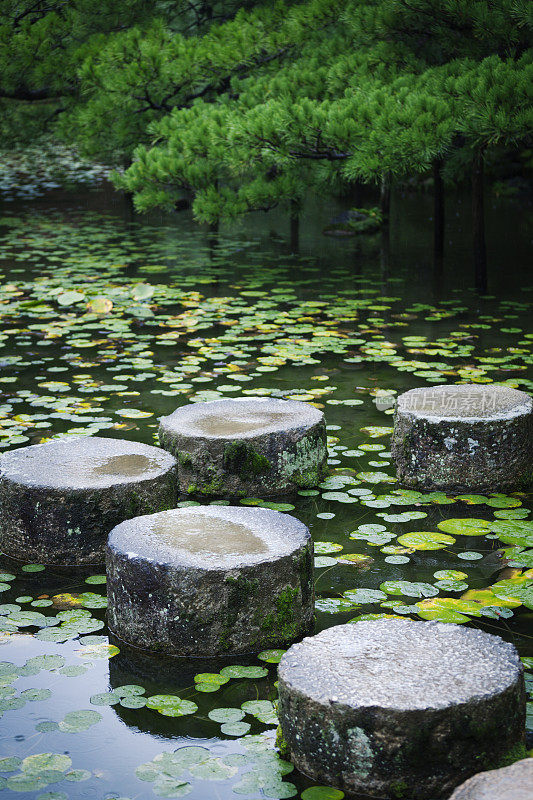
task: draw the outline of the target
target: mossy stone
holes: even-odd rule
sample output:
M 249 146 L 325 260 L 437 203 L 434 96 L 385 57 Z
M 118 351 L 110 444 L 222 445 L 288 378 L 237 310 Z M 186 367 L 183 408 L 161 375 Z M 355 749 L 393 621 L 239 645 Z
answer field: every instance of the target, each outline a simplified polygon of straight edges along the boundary
M 435 622 L 382 620 L 360 622 L 332 627 L 293 646 L 283 655 L 279 667 L 279 716 L 283 736 L 295 765 L 314 780 L 360 796 L 433 800 L 448 797 L 458 782 L 523 748 L 525 711 L 523 667 L 514 646 L 479 630 Z
M 160 421 L 159 434 L 160 444 L 178 458 L 179 490 L 187 495 L 240 497 L 251 496 L 267 497 L 291 493 L 298 489 L 317 485 L 325 475 L 327 456 L 325 423 L 322 412 L 307 403 L 266 398 L 220 400 L 183 406 Z
M 141 514 L 153 513 L 175 507 L 177 500 L 177 466 L 175 458 L 164 450 L 136 442 L 100 437 L 78 436 L 22 448 L 5 453 L 0 460 L 0 549 L 7 555 L 46 564 L 75 565 L 103 563 L 105 542 L 111 529 L 121 522 Z
M 506 386 L 495 385 L 461 384 L 414 389 L 399 395 L 396 406 L 391 450 L 400 483 L 406 486 L 427 490 L 439 490 L 462 493 L 467 492 L 515 491 L 528 488 L 532 482 L 531 454 L 533 449 L 533 400 L 529 395 Z
M 313 544 L 307 527 L 295 518 L 269 509 L 210 505 L 179 509 L 137 518 L 117 526 L 110 534 L 107 550 L 107 578 L 109 628 L 121 639 L 137 647 L 178 656 L 216 656 L 258 651 L 271 647 L 283 647 L 309 632 L 314 623 Z

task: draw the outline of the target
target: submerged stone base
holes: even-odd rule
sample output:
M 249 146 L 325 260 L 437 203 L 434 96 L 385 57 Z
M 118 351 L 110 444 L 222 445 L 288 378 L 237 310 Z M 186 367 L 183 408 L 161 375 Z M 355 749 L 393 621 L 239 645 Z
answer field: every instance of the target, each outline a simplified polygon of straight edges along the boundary
M 108 438 L 80 436 L 22 448 L 5 453 L 0 460 L 0 550 L 11 557 L 45 564 L 76 565 L 103 563 L 105 543 L 110 530 L 125 519 L 173 507 L 176 503 L 176 461 L 170 454 L 160 449 L 139 443 Z
M 311 630 L 314 620 L 313 553 L 312 539 L 305 525 L 291 516 L 267 509 L 214 506 L 195 506 L 137 518 L 117 526 L 110 534 L 107 550 L 108 619 L 110 630 L 123 640 L 139 648 L 180 656 L 206 657 L 258 651 L 267 648 L 287 645 Z
M 506 767 L 477 774 L 456 789 L 448 800 L 533 800 L 533 758 L 526 758 Z
M 333 627 L 290 647 L 279 665 L 280 724 L 294 764 L 314 780 L 349 792 L 378 797 L 424 800 L 446 798 L 457 785 L 475 772 L 496 764 L 509 752 L 521 747 L 524 735 L 525 701 L 523 669 L 515 648 L 498 637 L 450 624 L 393 620 L 360 622 Z
M 262 398 L 250 399 L 227 399 L 184 406 L 160 421 L 159 434 L 160 444 L 178 458 L 179 486 L 181 493 L 205 496 L 250 496 L 269 497 L 293 492 L 300 488 L 315 486 L 325 476 L 327 454 L 324 416 L 318 409 L 304 402 Z
M 399 481 L 406 486 L 432 490 L 488 492 L 525 489 L 533 484 L 533 400 L 529 395 L 506 386 L 465 384 L 411 390 L 399 396 L 396 405 L 391 451 L 395 462 Z

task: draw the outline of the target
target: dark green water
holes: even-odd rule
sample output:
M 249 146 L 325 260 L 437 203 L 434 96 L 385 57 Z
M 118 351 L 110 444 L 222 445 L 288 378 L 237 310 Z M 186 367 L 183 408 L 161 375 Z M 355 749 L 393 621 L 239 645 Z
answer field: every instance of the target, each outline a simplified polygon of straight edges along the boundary
M 371 613 L 413 618 L 448 615 L 513 641 L 523 657 L 532 656 L 530 574 L 500 572 L 507 565 L 497 551 L 528 565 L 527 546 L 511 549 L 504 537 L 514 525 L 532 546 L 527 497 L 521 495 L 457 498 L 397 493 L 388 451 L 391 419 L 387 399 L 408 388 L 458 382 L 504 382 L 530 392 L 532 283 L 528 275 L 532 208 L 516 201 L 490 201 L 488 211 L 491 296 L 480 299 L 471 291 L 467 203 L 456 197 L 448 208 L 447 254 L 441 271 L 434 270 L 431 254 L 431 197 L 419 193 L 395 196 L 389 244 L 380 235 L 348 240 L 327 239 L 320 231 L 342 206 L 313 200 L 300 230 L 300 253 L 290 253 L 287 219 L 280 213 L 250 218 L 215 235 L 191 223 L 190 216 L 130 218 L 122 199 L 105 187 L 50 188 L 13 174 L 2 182 L 5 200 L 0 222 L 0 314 L 0 445 L 4 450 L 36 443 L 51 436 L 88 432 L 154 443 L 158 417 L 187 402 L 258 394 L 297 398 L 320 404 L 327 417 L 332 475 L 316 494 L 281 499 L 288 510 L 309 525 L 317 545 L 317 630 Z M 236 662 L 251 667 L 250 677 L 233 677 L 214 691 L 196 691 L 194 675 L 219 672 L 225 663 L 167 662 L 108 646 L 102 583 L 90 578 L 103 572 L 44 569 L 2 559 L 0 698 L 2 747 L 3 796 L 41 799 L 190 797 L 199 800 L 297 797 L 311 783 L 279 759 L 274 749 L 275 722 L 271 706 L 245 706 L 241 719 L 250 729 L 221 730 L 221 723 L 207 716 L 216 708 L 239 708 L 249 700 L 275 700 L 276 665 L 253 656 Z M 465 535 L 464 522 L 439 550 L 415 550 L 397 538 L 418 531 L 437 533 L 448 518 L 487 520 L 478 536 Z M 195 703 L 184 716 L 165 716 L 142 699 L 165 694 Z M 466 591 L 484 589 L 514 575 L 515 584 L 499 586 L 476 605 L 461 599 Z M 206 748 L 155 761 L 153 767 L 137 769 L 159 755 L 185 747 Z M 526 603 L 507 601 L 518 586 Z M 345 554 L 360 554 L 359 561 L 341 561 Z M 449 600 L 420 608 L 424 600 Z M 451 569 L 465 577 L 439 575 Z M 56 756 L 31 760 L 31 756 L 45 753 Z M 176 699 L 166 701 L 179 714 Z

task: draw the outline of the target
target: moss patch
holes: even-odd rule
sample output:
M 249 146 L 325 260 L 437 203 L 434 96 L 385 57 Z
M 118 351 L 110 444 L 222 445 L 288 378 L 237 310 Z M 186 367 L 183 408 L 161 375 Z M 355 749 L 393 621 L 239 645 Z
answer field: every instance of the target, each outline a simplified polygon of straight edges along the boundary
M 493 768 L 500 768 L 508 766 L 527 757 L 528 753 L 524 744 L 522 743 L 517 743 L 500 757 L 493 766 Z
M 269 614 L 264 617 L 261 623 L 261 630 L 267 634 L 269 641 L 280 643 L 289 642 L 297 636 L 299 630 L 298 625 L 298 618 L 295 612 L 295 606 L 298 596 L 298 589 L 293 589 L 288 587 L 279 593 L 276 599 L 276 611 Z
M 227 445 L 224 450 L 223 461 L 224 469 L 231 473 L 238 475 L 241 480 L 245 480 L 251 476 L 255 476 L 266 473 L 272 468 L 272 464 L 266 457 L 259 453 L 250 445 L 243 442 L 238 442 L 234 441 Z

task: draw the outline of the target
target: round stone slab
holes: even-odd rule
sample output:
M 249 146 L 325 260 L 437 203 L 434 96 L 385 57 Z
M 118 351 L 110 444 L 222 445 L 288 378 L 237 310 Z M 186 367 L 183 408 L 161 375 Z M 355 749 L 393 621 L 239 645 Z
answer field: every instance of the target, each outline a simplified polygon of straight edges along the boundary
M 456 785 L 480 768 L 493 764 L 523 741 L 525 712 L 523 668 L 515 648 L 498 637 L 452 624 L 395 620 L 365 621 L 333 627 L 290 647 L 279 664 L 280 723 L 295 766 L 315 781 L 356 793 L 379 797 L 406 797 L 419 800 L 447 797 Z
M 529 395 L 506 386 L 466 384 L 414 389 L 399 396 L 396 404 L 391 451 L 395 462 L 399 481 L 406 486 L 433 490 L 482 492 L 528 488 L 533 478 L 531 455 L 533 448 L 533 400 Z
M 178 458 L 179 489 L 183 493 L 210 496 L 254 496 L 265 497 L 291 493 L 299 488 L 315 486 L 324 476 L 327 456 L 325 423 L 323 414 L 316 408 L 303 402 L 265 398 L 249 399 L 227 399 L 183 406 L 160 420 L 159 437 L 162 446 Z
M 477 774 L 456 789 L 448 800 L 533 800 L 533 758 L 526 758 L 506 767 Z
M 136 515 L 166 509 L 176 504 L 176 459 L 164 450 L 136 442 L 108 438 L 82 436 L 62 439 L 10 451 L 0 456 L 0 550 L 11 557 L 48 564 L 79 565 L 104 562 L 104 547 L 110 530 L 119 523 Z
M 287 645 L 310 630 L 314 620 L 313 545 L 307 526 L 291 516 L 267 509 L 214 506 L 193 506 L 137 518 L 118 525 L 110 534 L 106 553 L 109 627 L 118 637 L 137 647 L 179 656 L 214 656 L 257 651 L 270 647 Z

